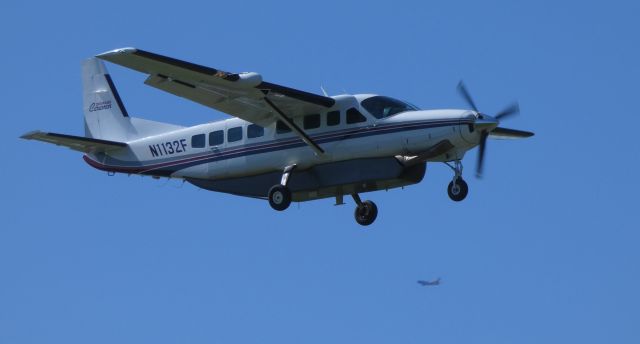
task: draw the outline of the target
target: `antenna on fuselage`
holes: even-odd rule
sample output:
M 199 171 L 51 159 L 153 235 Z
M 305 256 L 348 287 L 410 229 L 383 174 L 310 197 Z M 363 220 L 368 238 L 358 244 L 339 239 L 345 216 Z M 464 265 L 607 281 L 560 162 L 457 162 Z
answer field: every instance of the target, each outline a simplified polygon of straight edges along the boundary
M 320 85 L 320 88 L 324 96 L 329 97 L 328 93 L 326 91 L 323 86 L 324 85 Z

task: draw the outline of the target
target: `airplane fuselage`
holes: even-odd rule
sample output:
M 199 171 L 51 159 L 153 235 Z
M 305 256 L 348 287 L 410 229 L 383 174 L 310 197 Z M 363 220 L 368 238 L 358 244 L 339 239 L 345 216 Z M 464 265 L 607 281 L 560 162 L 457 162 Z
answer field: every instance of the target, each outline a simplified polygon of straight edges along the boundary
M 462 158 L 465 152 L 478 144 L 479 136 L 471 131 L 471 125 L 475 118 L 472 110 L 427 110 L 407 111 L 377 120 L 359 102 L 371 95 L 335 96 L 336 104 L 311 122 L 302 117 L 295 121 L 317 143 L 325 150 L 325 154 L 317 154 L 291 131 L 281 130 L 276 123 L 263 128 L 237 118 L 224 120 L 181 129 L 128 142 L 129 149 L 112 154 L 101 153 L 85 155 L 85 160 L 94 167 L 107 171 L 168 177 L 210 181 L 248 177 L 283 171 L 281 167 L 295 165 L 297 170 L 303 171 L 319 165 L 326 165 L 349 160 L 384 158 L 416 155 L 444 140 L 448 140 L 454 147 L 445 154 L 431 158 L 430 161 L 449 161 Z M 364 117 L 355 118 L 351 109 L 355 109 Z M 302 200 L 318 197 L 297 197 Z

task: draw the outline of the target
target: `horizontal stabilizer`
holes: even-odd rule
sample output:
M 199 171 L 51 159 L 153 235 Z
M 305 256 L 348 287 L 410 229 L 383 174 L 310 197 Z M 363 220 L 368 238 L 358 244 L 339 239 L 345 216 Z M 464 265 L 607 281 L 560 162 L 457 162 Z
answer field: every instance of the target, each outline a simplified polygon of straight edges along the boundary
M 22 135 L 21 138 L 29 140 L 36 140 L 67 147 L 71 149 L 87 153 L 104 152 L 128 147 L 126 143 L 78 136 L 64 134 L 43 132 L 41 131 L 34 131 Z
M 496 139 L 512 139 L 525 138 L 533 136 L 535 134 L 532 132 L 524 131 L 512 129 L 498 127 L 494 129 L 489 133 L 489 137 Z

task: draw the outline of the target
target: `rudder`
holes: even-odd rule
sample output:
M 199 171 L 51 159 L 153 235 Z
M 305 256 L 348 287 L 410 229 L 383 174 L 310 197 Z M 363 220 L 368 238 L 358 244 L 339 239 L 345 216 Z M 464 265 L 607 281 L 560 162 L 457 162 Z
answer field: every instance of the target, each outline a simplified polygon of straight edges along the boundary
M 91 58 L 84 61 L 82 65 L 83 91 L 83 104 L 85 128 L 85 136 L 93 138 L 118 141 L 128 141 L 135 138 L 136 131 L 131 122 L 128 114 L 110 76 L 107 71 L 103 62 L 95 58 Z

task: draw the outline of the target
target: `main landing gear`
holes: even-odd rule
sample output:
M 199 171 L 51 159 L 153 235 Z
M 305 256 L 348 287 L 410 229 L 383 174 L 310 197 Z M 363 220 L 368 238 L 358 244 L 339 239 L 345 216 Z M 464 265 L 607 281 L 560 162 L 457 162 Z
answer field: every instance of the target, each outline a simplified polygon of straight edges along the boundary
M 270 205 L 274 210 L 283 211 L 290 206 L 292 199 L 292 195 L 290 190 L 287 186 L 290 176 L 296 165 L 291 165 L 284 169 L 280 184 L 277 184 L 271 187 L 268 193 L 268 200 Z M 357 223 L 363 226 L 367 226 L 373 223 L 377 219 L 378 210 L 375 203 L 369 200 L 362 201 L 357 193 L 353 193 L 352 196 L 357 206 L 354 212 L 354 216 Z M 338 195 L 336 204 L 344 204 L 342 201 L 342 195 Z
M 458 202 L 464 200 L 468 193 L 468 187 L 467 183 L 463 180 L 462 176 L 462 172 L 463 168 L 460 160 L 455 160 L 453 167 L 448 163 L 444 162 L 455 172 L 453 179 L 449 184 L 447 189 L 449 197 L 454 201 Z
M 355 219 L 357 223 L 363 226 L 367 226 L 373 223 L 377 217 L 378 211 L 376 204 L 370 200 L 362 201 L 357 193 L 353 193 L 352 196 L 357 205 L 354 214 Z
M 291 191 L 287 186 L 289 178 L 292 172 L 296 165 L 292 165 L 285 168 L 281 179 L 281 183 L 275 185 L 271 187 L 268 193 L 268 198 L 270 206 L 275 210 L 280 211 L 287 209 L 290 205 L 292 200 Z

